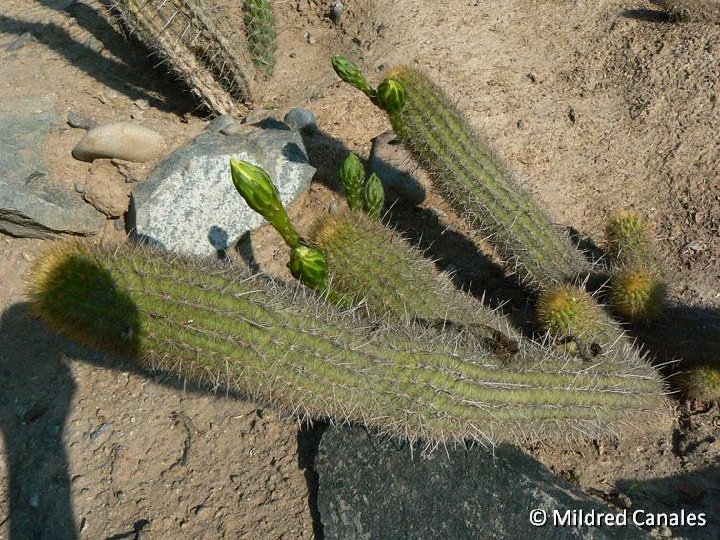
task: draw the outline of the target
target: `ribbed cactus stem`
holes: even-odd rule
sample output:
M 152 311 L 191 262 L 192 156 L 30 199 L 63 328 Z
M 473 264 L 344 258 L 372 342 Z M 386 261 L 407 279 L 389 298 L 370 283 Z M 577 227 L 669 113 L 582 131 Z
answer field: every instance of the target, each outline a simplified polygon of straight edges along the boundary
M 113 7 L 130 31 L 152 50 L 181 77 L 211 110 L 220 113 L 238 113 L 243 110 L 239 104 L 252 98 L 251 84 L 255 71 L 242 44 L 237 41 L 237 35 L 230 37 L 224 26 L 217 21 L 203 0 L 112 0 Z
M 395 132 L 414 157 L 429 173 L 434 183 L 451 204 L 480 230 L 490 234 L 489 239 L 522 280 L 540 289 L 576 281 L 579 275 L 589 272 L 588 263 L 565 235 L 559 232 L 546 215 L 516 183 L 505 166 L 489 147 L 469 126 L 445 94 L 425 77 L 413 69 L 401 67 L 389 71 L 386 80 L 398 81 L 406 91 L 402 94 L 403 107 L 394 102 L 388 114 Z
M 308 238 L 325 253 L 331 272 L 332 289 L 353 299 L 355 304 L 362 303 L 371 314 L 388 316 L 408 322 L 420 321 L 442 327 L 464 328 L 473 334 L 485 347 L 512 357 L 517 353 L 519 337 L 507 319 L 500 312 L 488 308 L 468 295 L 457 291 L 449 280 L 436 271 L 433 264 L 419 251 L 411 247 L 400 234 L 361 212 L 345 211 L 320 217 Z
M 388 327 L 383 320 L 364 321 L 349 313 L 341 313 L 300 289 L 287 289 L 260 276 L 243 275 L 241 269 L 167 258 L 145 248 L 123 246 L 105 250 L 73 243 L 58 245 L 40 256 L 29 278 L 32 310 L 58 330 L 89 345 L 126 354 L 142 365 L 252 396 L 302 418 L 330 417 L 334 420 L 358 422 L 394 435 L 437 443 L 447 440 L 512 441 L 525 436 L 566 438 L 571 431 L 593 436 L 611 431 L 621 433 L 627 425 L 656 428 L 666 411 L 662 384 L 651 369 L 620 371 L 614 364 L 605 372 L 600 365 L 588 370 L 570 356 L 561 370 L 542 355 L 519 367 L 508 367 L 492 353 L 478 347 L 458 348 L 456 337 L 447 338 L 412 326 Z
M 271 0 L 245 0 L 243 5 L 245 12 L 246 29 L 248 41 L 248 47 L 252 61 L 265 75 L 272 75 L 276 60 L 277 38 L 274 21 Z

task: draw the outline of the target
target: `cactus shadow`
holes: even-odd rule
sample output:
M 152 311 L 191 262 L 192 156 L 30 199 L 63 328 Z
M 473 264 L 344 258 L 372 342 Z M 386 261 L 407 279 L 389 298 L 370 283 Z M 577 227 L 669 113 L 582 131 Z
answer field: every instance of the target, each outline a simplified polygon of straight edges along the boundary
M 622 11 L 621 14 L 624 17 L 646 22 L 657 23 L 666 23 L 670 22 L 670 16 L 664 11 L 651 9 L 642 8 L 638 9 L 627 9 Z
M 69 31 L 54 22 L 44 23 L 19 20 L 0 14 L 0 31 L 10 34 L 20 35 L 29 32 L 35 40 L 61 55 L 71 64 L 106 86 L 115 90 L 133 100 L 144 99 L 153 107 L 164 111 L 191 112 L 197 108 L 197 104 L 188 88 L 175 82 L 174 77 L 165 77 L 156 69 L 157 59 L 148 56 L 147 49 L 133 36 L 123 35 L 97 10 L 87 4 L 79 2 L 54 2 L 50 0 L 40 0 L 41 5 L 72 16 L 77 25 L 85 30 L 111 54 L 113 58 L 106 57 L 86 42 L 82 43 L 76 40 Z

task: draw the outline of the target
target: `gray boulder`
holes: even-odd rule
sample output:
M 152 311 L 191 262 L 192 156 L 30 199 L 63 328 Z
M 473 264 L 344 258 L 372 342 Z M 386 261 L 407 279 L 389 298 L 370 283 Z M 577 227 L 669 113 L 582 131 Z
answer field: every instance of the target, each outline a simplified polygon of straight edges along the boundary
M 129 229 L 137 238 L 169 250 L 200 256 L 215 255 L 232 245 L 245 233 L 264 223 L 263 219 L 251 210 L 236 191 L 231 179 L 229 161 L 231 157 L 246 160 L 265 169 L 278 187 L 284 204 L 288 205 L 307 190 L 315 170 L 309 163 L 300 135 L 279 121 L 264 121 L 258 128 L 244 133 L 226 136 L 218 133 L 203 133 L 172 154 L 151 172 L 145 182 L 138 185 L 132 192 L 128 224 Z
M 471 539 L 480 538 L 645 538 L 649 535 L 631 523 L 631 512 L 627 515 L 628 526 L 585 526 L 581 523 L 591 515 L 597 520 L 598 513 L 622 513 L 590 498 L 577 487 L 556 476 L 544 466 L 515 447 L 508 445 L 497 446 L 493 453 L 481 448 L 440 448 L 430 455 L 422 455 L 422 445 L 398 445 L 396 441 L 375 438 L 361 428 L 331 429 L 322 436 L 315 465 L 319 478 L 318 507 L 326 539 L 396 539 L 435 538 Z M 553 525 L 553 511 L 559 512 L 557 520 L 568 519 L 566 526 Z M 545 515 L 547 522 L 541 526 L 531 525 L 531 513 L 536 520 Z M 572 518 L 581 525 L 570 525 Z
M 15 236 L 28 237 L 47 237 L 59 233 L 87 235 L 96 233 L 105 219 L 90 206 L 86 204 L 70 185 L 58 181 L 52 174 L 43 156 L 43 149 L 49 135 L 64 124 L 63 116 L 54 110 L 54 102 L 48 97 L 33 96 L 6 100 L 0 103 L 0 230 Z

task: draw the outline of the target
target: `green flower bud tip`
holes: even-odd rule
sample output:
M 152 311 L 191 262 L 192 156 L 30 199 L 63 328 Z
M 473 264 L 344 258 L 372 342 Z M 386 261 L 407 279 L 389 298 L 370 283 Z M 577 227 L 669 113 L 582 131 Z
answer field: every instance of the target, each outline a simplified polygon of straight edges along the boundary
M 377 92 L 377 99 L 379 107 L 391 114 L 401 111 L 405 104 L 406 100 L 406 91 L 404 85 L 400 82 L 394 79 L 385 79 L 379 86 Z
M 376 104 L 377 92 L 373 89 L 360 69 L 355 63 L 342 56 L 334 55 L 331 60 L 333 68 L 339 77 L 344 81 L 355 87 L 364 93 Z
M 291 223 L 289 217 L 282 204 L 278 190 L 265 170 L 246 161 L 230 158 L 230 164 L 232 178 L 235 188 L 253 210 L 265 218 L 281 235 L 290 248 L 296 248 L 300 243 L 299 235 Z
M 372 173 L 365 184 L 363 191 L 363 206 L 366 213 L 372 218 L 379 219 L 379 218 L 384 207 L 385 198 L 383 186 L 378 176 L 374 173 Z
M 320 251 L 314 248 L 302 244 L 292 249 L 288 266 L 293 276 L 304 284 L 318 291 L 323 291 L 327 289 L 329 271 L 327 261 L 324 254 Z
M 365 169 L 357 155 L 351 152 L 341 165 L 339 173 L 339 181 L 345 193 L 348 204 L 351 210 L 358 211 L 363 210 L 363 198 L 362 194 L 365 177 Z

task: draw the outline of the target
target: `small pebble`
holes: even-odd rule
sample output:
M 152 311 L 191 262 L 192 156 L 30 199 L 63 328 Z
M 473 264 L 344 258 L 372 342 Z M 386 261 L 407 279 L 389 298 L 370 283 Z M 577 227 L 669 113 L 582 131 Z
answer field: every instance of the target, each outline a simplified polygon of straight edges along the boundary
M 288 54 L 290 58 L 295 58 L 297 57 L 297 53 L 293 52 L 292 52 Z
M 90 439 L 94 441 L 95 440 L 97 439 L 104 433 L 112 426 L 111 422 L 107 423 L 104 423 L 95 430 L 90 434 Z
M 5 50 L 8 52 L 12 52 L 20 49 L 24 47 L 35 40 L 34 36 L 30 32 L 25 32 L 19 36 L 9 44 L 6 46 Z
M 29 499 L 29 505 L 33 508 L 38 508 L 40 504 L 39 498 L 39 494 L 32 494 Z
M 517 125 L 516 123 L 518 129 L 524 129 L 525 125 L 525 124 L 524 120 L 521 119 L 517 121 Z
M 133 101 L 133 104 L 142 110 L 146 110 L 149 108 L 149 104 L 148 100 L 144 99 L 138 99 Z
M 143 162 L 150 161 L 161 156 L 165 149 L 165 141 L 158 133 L 146 127 L 137 124 L 125 122 L 117 122 L 98 126 L 88 131 L 75 147 L 72 152 L 73 157 L 78 160 L 90 162 L 98 158 L 118 158 L 136 162 Z
M 632 500 L 626 494 L 622 493 L 618 494 L 618 499 L 619 505 L 623 508 L 627 509 L 631 508 L 632 504 Z
M 81 128 L 87 130 L 91 129 L 98 126 L 99 122 L 89 117 L 78 114 L 73 111 L 69 111 L 67 117 L 67 123 L 70 127 L 77 128 Z
M 309 44 L 315 44 L 316 42 L 316 40 L 312 33 L 308 32 L 305 35 L 306 42 Z
M 330 12 L 331 18 L 335 23 L 339 22 L 345 10 L 345 6 L 339 1 L 335 2 Z
M 105 47 L 103 43 L 93 36 L 89 36 L 82 45 L 96 53 L 100 53 Z
M 85 193 L 86 189 L 86 185 L 85 184 L 80 182 L 76 182 L 74 185 L 74 188 L 77 193 Z
M 317 130 L 317 122 L 316 115 L 311 111 L 307 109 L 297 107 L 292 109 L 284 116 L 284 123 L 294 129 L 300 131 L 302 130 L 313 131 Z
M 230 114 L 223 114 L 218 116 L 209 122 L 206 128 L 206 131 L 213 132 L 220 132 L 224 129 L 233 124 L 237 124 L 237 120 Z

